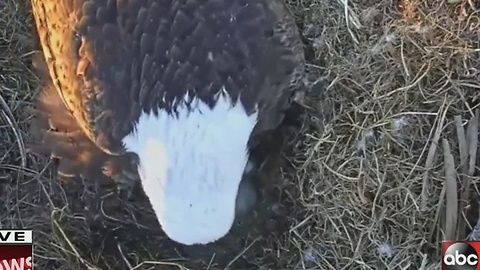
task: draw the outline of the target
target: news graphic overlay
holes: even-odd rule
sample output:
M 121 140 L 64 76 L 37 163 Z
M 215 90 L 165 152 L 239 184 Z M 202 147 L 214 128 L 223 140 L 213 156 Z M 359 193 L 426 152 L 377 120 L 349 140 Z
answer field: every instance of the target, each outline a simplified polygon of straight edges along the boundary
M 479 258 L 480 250 L 480 242 L 475 241 L 455 242 L 451 242 L 447 241 L 442 243 L 442 270 L 480 270 Z
M 33 270 L 33 251 L 32 234 L 32 230 L 0 230 L 0 270 Z

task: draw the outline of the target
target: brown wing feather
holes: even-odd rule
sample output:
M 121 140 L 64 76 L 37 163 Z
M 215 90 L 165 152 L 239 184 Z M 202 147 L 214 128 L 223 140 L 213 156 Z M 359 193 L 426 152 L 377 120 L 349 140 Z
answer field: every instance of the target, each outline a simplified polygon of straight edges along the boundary
M 274 34 L 281 43 L 277 46 L 283 47 L 283 53 L 282 57 L 290 60 L 293 64 L 294 70 L 291 74 L 287 74 L 290 79 L 289 87 L 298 90 L 307 90 L 304 85 L 305 67 L 306 63 L 305 58 L 304 45 L 301 38 L 300 33 L 294 18 L 288 9 L 284 1 L 280 0 L 269 0 L 268 3 L 269 8 L 274 15 L 276 23 L 274 30 Z
M 34 123 L 35 129 L 41 131 L 41 138 L 39 142 L 30 146 L 30 151 L 39 154 L 45 154 L 58 159 L 58 166 L 57 170 L 59 175 L 64 178 L 72 178 L 81 177 L 85 179 L 100 180 L 106 180 L 113 179 L 123 182 L 130 181 L 132 184 L 139 180 L 135 166 L 131 162 L 136 160 L 128 154 L 120 156 L 113 156 L 104 152 L 95 145 L 85 134 L 72 114 L 66 107 L 63 99 L 61 98 L 48 73 L 47 67 L 42 55 L 38 54 L 34 54 L 33 59 L 33 65 L 37 73 L 41 75 L 43 85 L 42 89 L 37 97 L 36 120 Z
M 92 139 L 94 139 L 88 127 L 89 125 L 86 114 L 86 105 L 82 96 L 84 94 L 78 89 L 82 89 L 83 84 L 76 73 L 78 65 L 81 61 L 77 56 L 78 52 L 72 44 L 77 38 L 72 30 L 79 19 L 79 17 L 76 11 L 81 10 L 83 1 L 53 1 L 31 0 L 32 8 L 36 27 L 48 71 L 53 85 L 69 113 L 71 113 L 81 129 Z
M 105 106 L 103 99 L 103 91 L 115 91 L 113 88 L 119 85 L 103 79 L 101 73 L 109 72 L 111 67 L 117 67 L 122 68 L 120 33 L 116 21 L 115 7 L 116 1 L 112 0 L 58 0 L 53 1 L 37 0 L 31 0 L 35 22 L 46 64 L 54 86 L 65 105 L 67 110 L 71 113 L 81 129 L 100 149 L 109 154 L 118 155 L 124 152 L 120 138 L 114 136 L 117 130 L 113 125 L 113 112 L 111 106 Z M 123 107 L 124 112 L 122 116 L 127 115 L 130 107 Z M 125 98 L 119 90 L 116 94 Z M 98 55 L 102 56 L 99 61 Z M 126 124 L 127 119 L 123 119 Z
M 98 110 L 91 110 L 99 105 L 94 90 L 101 88 L 101 83 L 91 74 L 85 74 L 90 68 L 94 68 L 91 61 L 93 52 L 88 43 L 83 43 L 76 30 L 80 22 L 85 19 L 83 10 L 88 6 L 88 1 L 79 0 L 53 1 L 31 0 L 36 28 L 43 53 L 34 55 L 33 64 L 43 83 L 42 90 L 37 98 L 37 127 L 42 134 L 40 143 L 29 147 L 33 152 L 47 154 L 59 159 L 58 166 L 58 172 L 60 176 L 69 177 L 80 177 L 98 180 L 106 175 L 111 178 L 120 178 L 126 175 L 125 171 L 133 168 L 125 156 L 112 156 L 106 153 L 118 152 L 122 148 L 118 140 L 116 144 L 106 144 L 114 140 L 101 140 L 105 137 L 100 133 L 95 133 L 94 117 L 98 118 Z M 132 178 L 124 181 L 137 180 L 138 176 Z
M 262 136 L 263 132 L 275 129 L 284 120 L 284 113 L 289 107 L 295 92 L 298 94 L 309 90 L 305 84 L 305 66 L 306 64 L 304 50 L 304 45 L 301 39 L 300 32 L 292 15 L 289 11 L 284 1 L 278 0 L 267 0 L 269 9 L 272 13 L 272 20 L 275 22 L 274 33 L 272 41 L 280 50 L 282 59 L 286 62 L 291 64 L 294 68 L 280 79 L 282 81 L 276 86 L 279 88 L 272 92 L 278 94 L 274 97 L 269 97 L 270 102 L 266 102 L 262 110 L 268 112 L 263 114 L 263 118 L 259 120 L 253 132 L 253 135 L 249 143 L 250 147 L 254 147 L 261 141 L 256 139 Z

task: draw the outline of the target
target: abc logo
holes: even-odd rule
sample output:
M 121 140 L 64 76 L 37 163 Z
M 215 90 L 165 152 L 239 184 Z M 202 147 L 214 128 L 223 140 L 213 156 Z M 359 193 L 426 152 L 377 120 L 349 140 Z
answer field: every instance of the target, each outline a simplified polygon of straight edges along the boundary
M 479 260 L 478 255 L 476 251 L 472 246 L 467 243 L 460 242 L 451 245 L 447 249 L 443 257 L 443 262 L 447 270 L 475 270 Z

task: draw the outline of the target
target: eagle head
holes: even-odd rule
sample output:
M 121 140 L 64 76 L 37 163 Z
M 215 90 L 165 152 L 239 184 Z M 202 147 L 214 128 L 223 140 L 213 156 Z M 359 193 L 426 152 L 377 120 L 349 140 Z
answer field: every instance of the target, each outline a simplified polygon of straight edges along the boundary
M 157 114 L 143 113 L 138 120 L 135 131 L 123 140 L 127 150 L 135 152 L 139 158 L 138 170 L 144 191 L 150 201 L 154 211 L 163 230 L 169 238 L 184 245 L 203 244 L 211 243 L 225 236 L 230 230 L 235 219 L 237 193 L 249 158 L 248 142 L 257 120 L 257 112 L 247 113 L 240 100 L 232 101 L 224 90 L 212 107 L 195 97 L 189 106 L 178 105 L 174 114 L 161 109 Z

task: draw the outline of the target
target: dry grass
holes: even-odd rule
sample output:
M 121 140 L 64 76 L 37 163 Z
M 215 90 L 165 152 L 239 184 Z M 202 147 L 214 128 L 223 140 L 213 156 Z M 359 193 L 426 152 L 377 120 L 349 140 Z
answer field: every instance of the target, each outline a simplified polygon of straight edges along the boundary
M 326 88 L 322 102 L 312 98 L 309 114 L 305 117 L 304 126 L 295 136 L 293 149 L 288 158 L 295 170 L 284 173 L 281 203 L 287 206 L 286 229 L 274 236 L 247 238 L 242 251 L 227 260 L 245 260 L 252 269 L 439 269 L 441 241 L 445 239 L 464 239 L 478 220 L 478 180 L 476 168 L 478 117 L 474 117 L 478 101 L 480 16 L 467 1 L 374 0 L 368 1 L 306 0 L 290 2 L 291 8 L 301 26 L 309 48 L 308 52 L 312 81 L 321 81 Z M 21 170 L 23 141 L 29 140 L 27 104 L 35 94 L 36 78 L 29 72 L 28 49 L 31 45 L 29 9 L 19 6 L 16 0 L 8 0 L 0 5 L 0 92 L 14 118 L 3 108 L 0 130 L 0 176 L 1 228 L 27 228 L 35 230 L 38 269 L 112 269 L 118 261 L 117 269 L 153 269 L 170 269 L 166 264 L 146 264 L 134 267 L 143 260 L 167 259 L 154 250 L 144 252 L 135 259 L 134 250 L 130 242 L 115 246 L 115 258 L 106 258 L 111 252 L 96 246 L 93 238 L 103 229 L 94 229 L 94 223 L 79 211 L 79 194 L 53 180 L 44 160 L 26 155 L 27 169 Z M 206 269 L 206 266 L 193 265 L 192 269 Z M 104 233 L 113 229 L 103 228 Z

